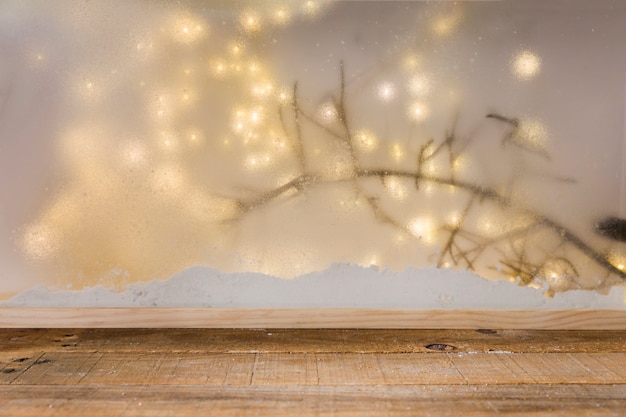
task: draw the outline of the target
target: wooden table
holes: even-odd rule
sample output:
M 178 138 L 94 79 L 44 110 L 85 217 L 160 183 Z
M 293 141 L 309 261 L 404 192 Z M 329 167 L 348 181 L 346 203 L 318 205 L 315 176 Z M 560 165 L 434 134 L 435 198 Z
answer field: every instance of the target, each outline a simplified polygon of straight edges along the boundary
M 192 416 L 382 416 L 449 415 L 478 416 L 498 414 L 568 416 L 609 416 L 626 415 L 626 331 L 428 330 L 368 330 L 100 329 L 1 329 L 0 334 L 0 416 Z

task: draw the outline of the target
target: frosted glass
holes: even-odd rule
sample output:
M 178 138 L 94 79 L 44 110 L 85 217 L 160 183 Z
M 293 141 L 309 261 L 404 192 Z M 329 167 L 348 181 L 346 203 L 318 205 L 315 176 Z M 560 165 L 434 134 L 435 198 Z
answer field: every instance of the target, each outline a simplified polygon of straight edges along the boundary
M 51 292 L 120 291 L 130 304 L 161 290 L 147 284 L 158 279 L 180 290 L 178 303 L 197 305 L 230 287 L 230 294 L 254 293 L 257 301 L 272 298 L 279 304 L 294 293 L 277 291 L 288 280 L 342 294 L 340 306 L 359 296 L 359 276 L 390 292 L 385 306 L 411 306 L 411 297 L 394 299 L 390 294 L 418 293 L 432 285 L 496 285 L 503 290 L 501 304 L 515 306 L 515 289 L 552 296 L 582 290 L 591 298 L 620 289 L 626 278 L 624 158 L 626 47 L 626 3 L 619 0 L 464 2 L 372 1 L 64 1 L 6 0 L 0 3 L 0 299 L 7 300 L 21 293 L 21 305 L 40 305 Z M 361 295 L 364 299 L 376 298 L 376 292 Z M 254 296 L 240 304 L 255 305 Z M 305 290 L 296 303 L 305 304 Z

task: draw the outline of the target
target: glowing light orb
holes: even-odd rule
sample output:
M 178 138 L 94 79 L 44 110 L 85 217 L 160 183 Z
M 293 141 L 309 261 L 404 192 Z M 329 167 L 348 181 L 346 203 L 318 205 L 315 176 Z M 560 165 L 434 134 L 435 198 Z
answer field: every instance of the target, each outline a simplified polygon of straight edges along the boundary
M 254 34 L 259 32 L 262 28 L 262 24 L 261 19 L 256 12 L 252 11 L 246 11 L 241 15 L 240 20 L 241 27 L 249 34 Z
M 541 69 L 541 58 L 537 55 L 527 50 L 525 50 L 518 53 L 513 59 L 511 66 L 511 70 L 516 77 L 521 80 L 529 80 L 538 75 Z
M 433 223 L 431 219 L 426 217 L 419 217 L 409 221 L 408 228 L 413 235 L 419 239 L 427 243 L 432 242 L 434 229 Z
M 291 18 L 291 16 L 289 12 L 286 8 L 279 8 L 273 12 L 272 19 L 275 24 L 279 26 L 286 26 L 289 22 Z
M 23 252 L 29 257 L 36 260 L 44 260 L 54 256 L 58 249 L 57 238 L 54 229 L 47 225 L 33 225 L 26 228 L 25 232 L 23 233 L 20 245 Z
M 324 124 L 330 124 L 338 119 L 338 113 L 335 105 L 331 102 L 326 102 L 320 105 L 317 112 L 319 116 Z
M 372 131 L 364 130 L 360 130 L 355 133 L 354 138 L 355 144 L 358 149 L 363 152 L 371 152 L 378 148 L 378 140 Z
M 409 118 L 417 122 L 423 121 L 429 117 L 429 108 L 425 103 L 421 102 L 414 102 L 409 106 L 408 113 Z
M 391 146 L 390 152 L 392 159 L 396 162 L 400 162 L 405 159 L 406 155 L 406 151 L 404 147 L 400 144 L 394 142 Z
M 394 84 L 390 82 L 383 82 L 377 86 L 377 94 L 380 100 L 387 102 L 391 101 L 395 98 L 396 94 L 396 89 Z

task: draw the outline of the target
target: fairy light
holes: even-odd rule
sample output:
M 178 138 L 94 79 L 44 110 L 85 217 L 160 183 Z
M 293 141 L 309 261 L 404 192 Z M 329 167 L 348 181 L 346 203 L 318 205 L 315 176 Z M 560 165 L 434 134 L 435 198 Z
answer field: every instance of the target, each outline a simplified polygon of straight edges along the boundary
M 396 97 L 396 92 L 395 85 L 391 82 L 386 81 L 381 83 L 377 86 L 377 94 L 380 100 L 386 103 L 391 101 Z
M 210 70 L 213 76 L 218 77 L 218 78 L 223 76 L 227 74 L 228 70 L 228 66 L 227 63 L 223 60 L 219 59 L 214 61 L 210 64 Z
M 49 259 L 57 253 L 59 248 L 58 236 L 54 229 L 51 225 L 43 224 L 36 224 L 27 227 L 21 237 L 20 246 L 25 255 L 32 259 L 40 261 Z
M 282 7 L 274 11 L 272 15 L 273 21 L 276 25 L 284 27 L 288 24 L 291 18 L 289 11 L 286 8 Z
M 252 95 L 259 99 L 263 99 L 267 98 L 272 95 L 273 90 L 273 86 L 271 82 L 267 81 L 262 81 L 255 84 L 252 88 Z
M 253 60 L 248 65 L 248 70 L 250 73 L 251 74 L 256 74 L 260 72 L 261 71 L 261 67 L 259 63 L 258 62 Z
M 461 216 L 459 212 L 451 212 L 447 217 L 447 222 L 448 226 L 454 227 L 458 227 L 460 224 L 461 220 Z
M 330 124 L 338 119 L 338 113 L 335 105 L 331 102 L 325 102 L 318 107 L 317 113 L 323 124 Z
M 229 48 L 230 54 L 236 57 L 240 55 L 243 51 L 243 46 L 242 44 L 238 42 L 234 42 L 233 44 L 232 42 Z
M 250 113 L 250 120 L 253 124 L 257 124 L 261 121 L 262 117 L 262 115 L 260 111 L 256 110 Z
M 197 95 L 194 90 L 187 88 L 183 88 L 180 93 L 180 102 L 185 106 L 189 106 L 195 103 L 197 99 Z
M 201 130 L 194 128 L 189 128 L 184 134 L 184 138 L 185 138 L 187 143 L 191 145 L 196 146 L 203 144 L 205 140 L 205 138 Z
M 358 263 L 360 264 L 360 265 L 364 267 L 379 266 L 382 264 L 380 258 L 381 257 L 377 254 L 372 254 L 365 256 L 364 260 Z
M 542 121 L 535 119 L 529 118 L 520 120 L 518 129 L 513 139 L 516 142 L 536 148 L 545 145 L 548 137 L 548 131 L 545 125 Z
M 422 102 L 414 102 L 409 106 L 408 111 L 408 117 L 417 122 L 423 121 L 429 117 L 429 110 L 426 104 Z
M 511 63 L 511 69 L 515 77 L 521 80 L 529 80 L 538 75 L 541 69 L 541 58 L 534 53 L 528 50 L 523 50 L 515 55 Z
M 406 151 L 404 146 L 398 143 L 392 143 L 391 146 L 390 150 L 390 154 L 393 160 L 398 163 L 403 161 L 405 159 L 406 155 Z
M 180 151 L 180 139 L 176 133 L 172 132 L 167 132 L 165 131 L 160 133 L 159 138 L 159 145 L 161 150 L 168 154 L 174 154 Z
M 626 270 L 626 256 L 615 252 L 611 252 L 607 255 L 607 259 L 613 266 L 622 271 Z
M 78 98 L 84 103 L 96 103 L 100 99 L 101 99 L 104 93 L 104 84 L 101 80 L 96 80 L 91 74 L 89 75 L 79 75 L 76 80 L 74 84 L 74 90 Z
M 282 104 L 289 104 L 291 101 L 291 95 L 289 91 L 286 87 L 282 87 L 277 91 L 277 95 L 278 101 Z
M 321 6 L 319 1 L 312 0 L 308 0 L 304 3 L 303 7 L 304 13 L 310 17 L 314 17 L 319 14 L 321 10 Z
M 172 19 L 171 30 L 170 34 L 173 40 L 180 43 L 187 44 L 191 44 L 204 38 L 207 34 L 207 27 L 205 23 L 195 17 L 185 16 L 177 16 Z
M 245 158 L 244 165 L 249 171 L 254 171 L 265 168 L 270 165 L 272 159 L 269 153 L 259 153 L 257 154 L 253 154 L 249 155 Z
M 378 140 L 373 132 L 366 130 L 358 130 L 354 135 L 354 140 L 356 147 L 360 150 L 364 152 L 371 152 L 375 150 L 378 146 Z
M 456 29 L 462 20 L 462 14 L 457 12 L 448 15 L 440 16 L 435 19 L 432 24 L 432 30 L 434 34 L 440 37 L 450 36 Z
M 431 219 L 426 217 L 417 217 L 409 222 L 408 227 L 412 234 L 419 239 L 427 243 L 431 243 L 433 239 L 433 224 Z
M 254 34 L 260 31 L 262 27 L 261 19 L 256 12 L 252 11 L 247 11 L 242 13 L 240 17 L 240 23 L 245 32 L 250 34 Z
M 477 224 L 478 232 L 484 237 L 488 238 L 492 237 L 497 236 L 497 234 L 501 232 L 501 228 L 496 224 L 494 219 L 490 218 L 489 216 L 485 214 L 478 220 Z

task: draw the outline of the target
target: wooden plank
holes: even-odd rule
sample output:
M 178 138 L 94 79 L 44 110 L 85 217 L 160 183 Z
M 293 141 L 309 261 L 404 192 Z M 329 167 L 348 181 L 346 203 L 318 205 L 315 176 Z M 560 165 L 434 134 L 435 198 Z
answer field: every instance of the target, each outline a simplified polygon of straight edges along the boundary
M 138 385 L 206 385 L 226 386 L 230 385 L 243 386 L 250 385 L 255 366 L 256 354 L 181 354 L 175 353 L 169 354 L 157 353 L 131 354 L 105 353 L 96 366 L 79 383 L 83 385 L 97 384 Z M 69 352 L 64 354 L 69 362 L 73 362 L 71 358 L 76 352 Z
M 514 383 L 521 384 L 531 384 L 536 382 L 528 371 L 522 367 L 511 358 L 517 354 L 498 353 L 490 354 L 480 353 L 476 354 L 458 353 L 448 353 L 447 355 L 458 371 L 463 377 L 467 384 L 510 384 Z
M 315 354 L 299 353 L 270 353 L 268 354 L 257 354 L 252 376 L 251 381 L 252 385 L 266 386 L 279 385 L 287 386 L 292 385 L 300 386 L 309 385 L 318 385 L 319 379 L 317 365 L 317 359 Z
M 309 386 L 261 386 L 239 387 L 173 386 L 127 386 L 123 387 L 103 385 L 81 386 L 70 385 L 64 386 L 43 385 L 35 386 L 0 386 L 1 409 L 0 416 L 48 416 L 87 415 L 96 417 L 114 415 L 139 416 L 195 416 L 200 414 L 210 416 L 313 416 L 324 415 L 347 416 L 405 416 L 426 415 L 449 416 L 484 416 L 508 414 L 523 416 L 621 416 L 626 408 L 626 385 L 534 385 L 467 386 L 461 385 L 440 387 L 429 385 L 313 387 Z
M 619 369 L 616 373 L 596 359 L 597 355 L 589 353 L 574 353 L 560 354 L 554 353 L 546 354 L 526 353 L 528 354 L 514 355 L 510 356 L 513 361 L 531 375 L 535 382 L 543 384 L 566 384 L 570 383 L 577 384 L 618 384 L 624 381 L 623 375 L 626 368 L 626 363 L 623 359 L 623 355 L 617 354 L 602 354 L 605 362 L 612 363 L 612 368 Z M 595 362 L 596 369 L 584 365 L 592 360 Z
M 531 383 L 570 384 L 626 384 L 626 364 L 623 354 L 607 353 L 535 354 L 478 353 L 474 354 L 442 353 L 373 354 L 343 353 L 291 354 L 287 353 L 231 354 L 209 354 L 155 353 L 133 354 L 68 352 L 64 353 L 47 353 L 34 360 L 25 361 L 25 369 L 0 381 L 0 384 L 28 384 L 32 385 L 53 384 L 182 385 L 248 386 L 253 385 L 318 385 L 339 386 L 362 385 L 388 385 L 527 384 Z
M 8 355 L 4 354 L 0 355 L 2 362 L 0 365 L 0 385 L 12 383 L 16 379 L 23 373 L 36 363 L 39 365 L 43 353 L 40 352 L 33 355 L 26 356 L 10 354 Z
M 414 354 L 391 353 L 387 354 L 376 354 L 375 357 L 384 376 L 385 383 L 391 385 L 416 385 L 435 384 L 439 385 L 454 384 L 466 384 L 464 377 L 444 353 Z
M 282 352 L 305 353 L 378 353 L 437 352 L 433 347 L 447 345 L 455 352 L 479 353 L 484 352 L 532 352 L 536 353 L 549 352 L 561 353 L 574 352 L 624 352 L 626 344 L 626 331 L 518 330 L 492 330 L 488 329 L 468 330 L 446 329 L 442 330 L 338 329 L 115 329 L 29 329 L 24 337 L 14 337 L 15 329 L 0 329 L 0 367 L 11 360 L 42 352 L 63 352 L 72 351 L 130 353 L 134 352 L 195 353 L 277 353 Z
M 70 356 L 60 353 L 44 353 L 36 360 L 15 379 L 10 384 L 18 384 L 28 385 L 39 384 L 55 384 L 59 385 L 68 384 L 77 384 L 84 378 L 101 358 L 103 354 L 97 353 L 93 353 L 77 352 Z
M 405 328 L 428 329 L 451 328 L 466 329 L 481 328 L 522 329 L 553 329 L 626 330 L 626 310 L 399 310 L 377 309 L 210 309 L 166 308 L 0 308 L 0 328 L 28 327 L 39 328 L 110 328 L 114 327 L 135 328 L 155 327 L 164 328 L 325 328 Z
M 332 353 L 320 353 L 316 354 L 317 370 L 320 385 L 344 386 L 359 385 L 383 385 L 386 383 L 384 375 L 376 356 L 371 354 L 351 353 L 334 354 Z M 410 355 L 407 354 L 407 361 Z

